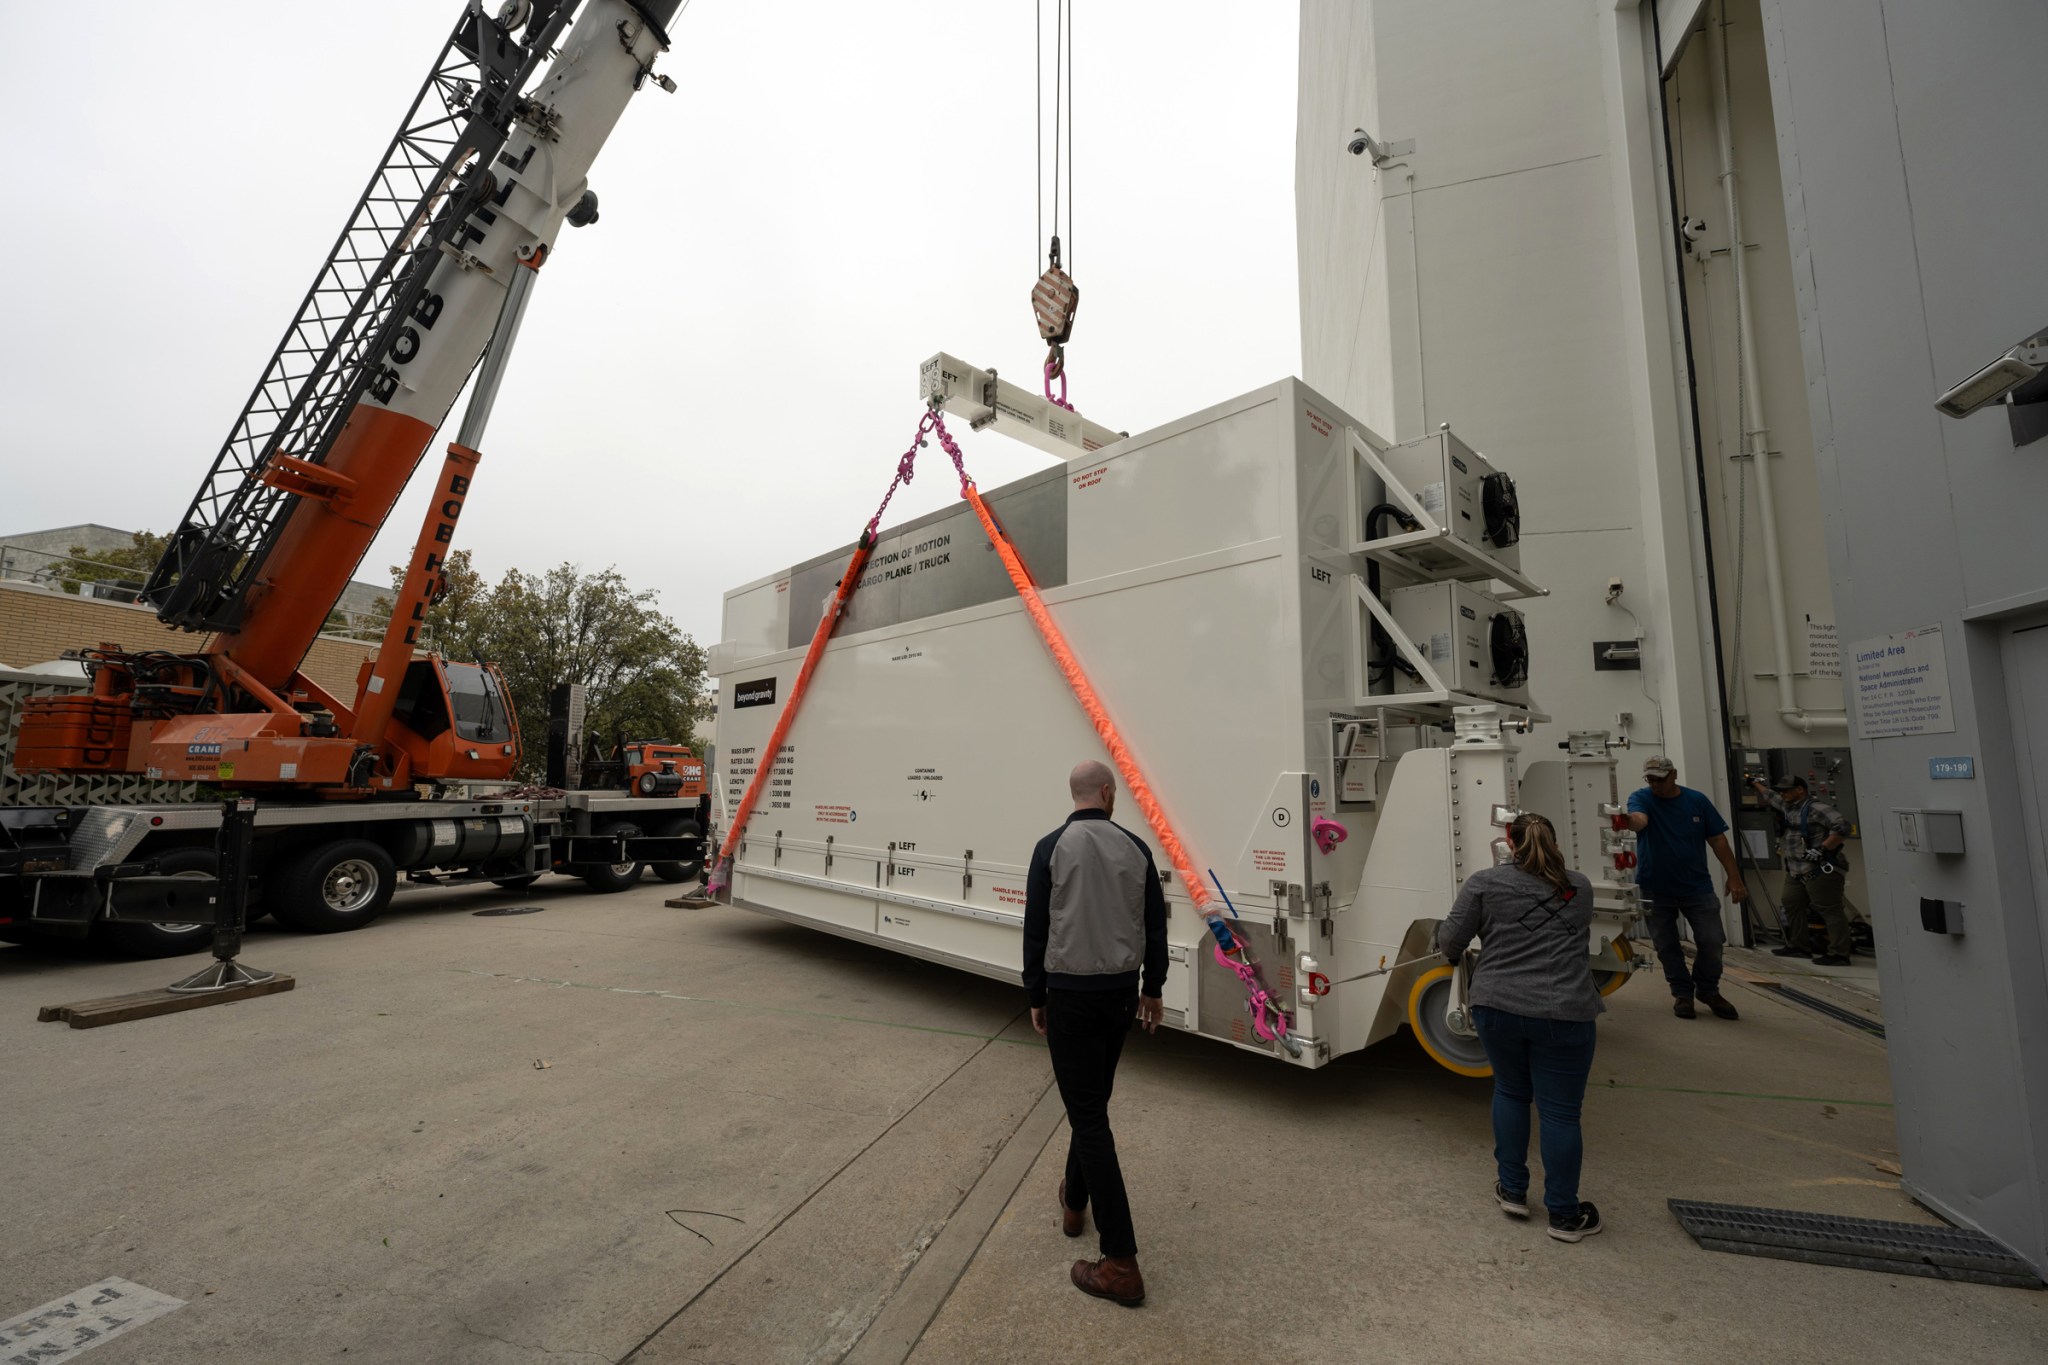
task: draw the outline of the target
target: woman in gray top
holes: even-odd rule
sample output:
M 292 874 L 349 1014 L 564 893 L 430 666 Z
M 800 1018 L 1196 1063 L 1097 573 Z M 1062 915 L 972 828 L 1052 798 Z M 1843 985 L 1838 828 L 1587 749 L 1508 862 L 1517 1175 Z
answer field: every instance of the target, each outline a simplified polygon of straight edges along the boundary
M 1530 1102 L 1538 1109 L 1550 1237 L 1572 1243 L 1602 1230 L 1598 1211 L 1577 1196 L 1583 1153 L 1580 1112 L 1595 1047 L 1595 1018 L 1605 1010 L 1591 971 L 1587 942 L 1594 897 L 1588 878 L 1566 867 L 1550 821 L 1528 813 L 1508 828 L 1512 862 L 1470 875 L 1436 937 L 1436 948 L 1456 964 L 1476 935 L 1484 942 L 1472 972 L 1468 1001 L 1495 1079 L 1492 1112 L 1497 1167 L 1496 1200 L 1510 1216 L 1528 1217 Z

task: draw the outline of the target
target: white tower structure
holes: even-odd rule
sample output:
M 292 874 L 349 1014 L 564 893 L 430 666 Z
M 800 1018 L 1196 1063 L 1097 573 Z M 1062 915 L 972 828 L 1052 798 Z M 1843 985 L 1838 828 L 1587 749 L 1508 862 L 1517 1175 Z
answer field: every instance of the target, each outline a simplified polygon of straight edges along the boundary
M 2033 523 L 2047 500 L 2048 314 L 2048 183 L 2032 171 L 2040 109 L 2048 106 L 2048 10 L 2034 0 L 1812 6 L 1779 0 L 1305 0 L 1297 173 L 1305 381 L 1394 442 L 1448 424 L 1474 445 L 1514 449 L 1525 492 L 1522 568 L 1553 591 L 1528 607 L 1534 678 L 1590 702 L 1640 749 L 1671 753 L 1685 781 L 1720 800 L 1739 832 L 1768 826 L 1732 780 L 1743 770 L 1798 773 L 1858 824 L 1849 897 L 1871 920 L 1887 1011 L 1906 1189 L 1929 1208 L 1990 1233 L 2048 1271 L 2048 805 L 2048 557 Z M 1780 880 L 1766 858 L 1750 882 L 1763 929 Z

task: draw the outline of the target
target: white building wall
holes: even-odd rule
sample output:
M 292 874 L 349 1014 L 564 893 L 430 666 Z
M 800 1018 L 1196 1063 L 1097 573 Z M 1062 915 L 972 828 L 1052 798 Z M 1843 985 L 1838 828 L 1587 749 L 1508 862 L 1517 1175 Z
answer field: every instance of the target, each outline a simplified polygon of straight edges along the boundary
M 1955 730 L 1910 738 L 1852 738 L 1907 1186 L 1927 1204 L 2048 1262 L 2048 949 L 2048 687 L 2024 670 L 2021 628 L 2048 625 L 2048 544 L 2034 527 L 2048 498 L 2048 445 L 2016 450 L 1998 411 L 1953 423 L 1934 414 L 1933 397 L 2048 322 L 2048 181 L 2036 173 L 2039 111 L 2048 107 L 2048 7 L 2035 0 L 1874 0 L 1852 5 L 1730 0 L 1731 103 L 1795 669 L 1805 666 L 1805 618 L 1833 616 L 1844 644 L 1934 623 L 1943 626 Z M 1671 749 L 1689 782 L 1723 798 L 1718 625 L 1732 653 L 1738 544 L 1745 545 L 1741 608 L 1748 743 L 1760 747 L 1825 745 L 1778 723 L 1755 492 L 1739 499 L 1732 278 L 1701 35 L 1655 31 L 1653 14 L 1687 27 L 1717 8 L 1670 0 L 1304 0 L 1297 165 L 1305 379 L 1397 440 L 1447 422 L 1519 479 L 1524 500 L 1524 568 L 1554 594 L 1529 608 L 1536 696 L 1565 726 L 1609 727 L 1627 710 L 1638 745 Z M 1961 809 L 1970 852 L 1948 859 L 1903 852 L 1882 831 L 1893 808 Z M 1642 673 L 1593 672 L 1589 641 L 1629 636 L 1631 621 L 1601 598 L 1617 576 L 1646 633 Z M 1666 162 L 1686 212 L 1707 219 L 1706 260 L 1680 258 Z M 1357 126 L 1415 149 L 1377 169 L 1344 149 Z M 1966 906 L 1967 934 L 1921 930 L 1923 896 Z M 1815 713 L 1841 707 L 1840 682 L 1797 678 L 1795 703 Z M 1932 781 L 1929 758 L 1974 755 L 1978 781 Z M 1677 79 L 1663 88 L 1659 38 Z
M 1711 663 L 1690 571 L 1669 338 L 1645 320 L 1646 301 L 1662 316 L 1662 276 L 1638 254 L 1639 213 L 1656 214 L 1655 197 L 1635 204 L 1630 160 L 1648 148 L 1623 136 L 1613 13 L 1592 1 L 1306 0 L 1301 20 L 1302 78 L 1297 163 L 1305 379 L 1398 440 L 1446 423 L 1516 477 L 1523 502 L 1523 567 L 1553 595 L 1527 606 L 1533 647 L 1531 692 L 1557 722 L 1537 743 L 1571 728 L 1617 729 L 1645 749 L 1671 749 L 1690 782 L 1711 789 L 1720 741 L 1704 681 Z M 1593 671 L 1591 642 L 1631 639 L 1639 622 L 1645 634 L 1643 671 Z M 1414 139 L 1414 151 L 1378 168 L 1345 148 L 1357 125 L 1385 143 Z M 1627 585 L 1619 606 L 1605 604 L 1607 583 L 1618 576 Z
M 1719 572 L 1721 637 L 1734 739 L 1761 748 L 1843 744 L 1841 732 L 1807 735 L 1778 716 L 1770 612 L 1764 575 L 1763 527 L 1755 474 L 1745 453 L 1737 299 L 1714 107 L 1719 99 L 1707 35 L 1696 33 L 1673 69 L 1667 95 L 1679 213 L 1705 225 L 1683 260 L 1713 558 Z M 1836 625 L 1811 432 L 1773 113 L 1758 0 L 1726 0 L 1727 99 L 1750 292 L 1751 327 L 1767 445 L 1771 453 L 1796 704 L 1812 714 L 1843 713 L 1841 679 L 1808 672 L 1810 622 L 1829 630 Z M 1719 3 L 1705 7 L 1710 20 L 1722 11 Z
M 1800 322 L 1829 559 L 1845 642 L 1939 623 L 1943 630 L 1954 730 L 1908 737 L 1851 738 L 1868 821 L 1895 807 L 1961 810 L 1967 852 L 1947 858 L 1901 851 L 1895 837 L 1865 840 L 1880 927 L 1879 950 L 1905 1182 L 1925 1203 L 1994 1234 L 2048 1271 L 2048 834 L 2042 776 L 2048 757 L 2048 689 L 2019 660 L 2019 631 L 2048 626 L 2048 547 L 2036 526 L 2048 498 L 2048 447 L 2017 447 L 1997 408 L 1957 421 L 1936 415 L 1934 397 L 2048 323 L 2048 181 L 2038 173 L 2040 113 L 2048 104 L 2048 7 L 2035 0 L 1887 0 L 1822 6 L 1765 0 L 1763 11 Z M 1921 897 L 1962 903 L 1967 931 L 1957 937 L 1921 929 Z M 1933 781 L 1930 758 L 1972 755 L 1977 779 Z

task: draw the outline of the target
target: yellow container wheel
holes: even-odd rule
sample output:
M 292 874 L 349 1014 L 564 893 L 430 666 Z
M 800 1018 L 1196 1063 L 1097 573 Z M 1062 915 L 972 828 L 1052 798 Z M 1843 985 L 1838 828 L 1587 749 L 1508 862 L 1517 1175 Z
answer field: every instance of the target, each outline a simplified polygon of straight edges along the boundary
M 1459 1075 L 1476 1078 L 1491 1077 L 1492 1069 L 1479 1039 L 1452 1032 L 1445 1018 L 1452 988 L 1453 966 L 1442 965 L 1420 975 L 1411 987 L 1407 1003 L 1408 1022 L 1418 1041 L 1428 1055 L 1440 1065 Z
M 1615 969 L 1594 968 L 1594 976 L 1599 994 L 1604 997 L 1612 994 L 1628 981 L 1633 974 L 1632 964 L 1632 947 L 1625 936 L 1617 936 L 1599 961 L 1611 956 L 1621 964 Z

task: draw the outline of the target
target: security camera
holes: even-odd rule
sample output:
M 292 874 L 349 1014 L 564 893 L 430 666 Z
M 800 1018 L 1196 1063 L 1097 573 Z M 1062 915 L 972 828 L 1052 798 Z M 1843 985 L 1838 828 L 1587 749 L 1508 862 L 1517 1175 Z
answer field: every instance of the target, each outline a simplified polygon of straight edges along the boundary
M 1381 143 L 1362 128 L 1356 128 L 1346 145 L 1349 152 L 1354 155 L 1368 156 L 1375 167 L 1384 167 L 1394 158 L 1407 156 L 1415 150 L 1415 142 L 1413 138 L 1395 142 Z

